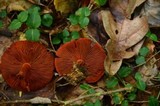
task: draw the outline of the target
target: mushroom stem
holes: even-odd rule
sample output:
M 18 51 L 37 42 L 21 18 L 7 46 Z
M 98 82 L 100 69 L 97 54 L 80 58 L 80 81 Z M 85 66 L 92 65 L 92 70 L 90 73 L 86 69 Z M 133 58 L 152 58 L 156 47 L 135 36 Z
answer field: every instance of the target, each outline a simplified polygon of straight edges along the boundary
M 20 77 L 20 78 L 24 78 L 26 75 L 28 70 L 29 71 L 31 69 L 31 65 L 28 63 L 24 63 L 21 68 L 18 74 L 16 75 Z
M 82 59 L 78 59 L 76 63 L 79 65 L 84 65 L 85 64 L 83 60 Z

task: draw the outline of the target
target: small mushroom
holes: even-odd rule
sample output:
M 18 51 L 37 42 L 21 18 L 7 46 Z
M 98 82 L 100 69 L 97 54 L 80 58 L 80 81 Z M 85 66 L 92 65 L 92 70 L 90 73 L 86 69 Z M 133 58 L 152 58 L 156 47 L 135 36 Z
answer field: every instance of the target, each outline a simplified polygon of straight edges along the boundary
M 37 42 L 25 41 L 19 41 L 14 43 L 4 52 L 4 53 L 1 59 L 1 69 L 2 75 L 7 84 L 12 88 L 25 92 L 35 91 L 40 89 L 46 86 L 51 80 L 53 76 L 54 64 L 54 57 L 48 52 L 46 47 L 41 44 Z
M 106 56 L 105 52 L 102 47 L 98 44 L 94 42 L 89 39 L 85 38 L 80 38 L 80 39 L 69 42 L 63 45 L 57 50 L 56 55 L 59 57 L 55 58 L 55 65 L 56 69 L 60 76 L 64 76 L 68 78 L 72 85 L 73 84 L 75 84 L 81 80 L 85 78 L 85 81 L 89 83 L 93 83 L 97 81 L 103 76 L 104 72 L 104 60 Z M 83 76 L 82 74 L 83 72 Z

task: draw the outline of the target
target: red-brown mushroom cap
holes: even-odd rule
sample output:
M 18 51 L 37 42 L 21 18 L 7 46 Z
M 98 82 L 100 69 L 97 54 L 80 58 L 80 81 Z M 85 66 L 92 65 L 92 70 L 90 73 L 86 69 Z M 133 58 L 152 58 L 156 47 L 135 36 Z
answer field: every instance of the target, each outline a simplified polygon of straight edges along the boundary
M 80 38 L 80 39 L 69 42 L 61 46 L 56 53 L 56 55 L 59 57 L 55 58 L 55 66 L 58 73 L 63 76 L 64 75 L 71 73 L 74 63 L 78 63 L 80 65 L 84 68 L 86 69 L 84 73 L 86 74 L 86 82 L 91 83 L 93 83 L 97 81 L 103 76 L 104 72 L 104 60 L 106 56 L 104 51 L 102 47 L 98 44 L 94 42 L 93 43 L 90 39 L 84 38 Z
M 4 79 L 7 83 L 10 86 L 15 89 L 26 92 L 38 90 L 46 86 L 51 80 L 53 76 L 54 64 L 54 57 L 47 51 L 46 47 L 41 44 L 36 42 L 24 41 L 20 41 L 13 43 L 4 53 L 1 59 L 1 68 L 2 75 Z

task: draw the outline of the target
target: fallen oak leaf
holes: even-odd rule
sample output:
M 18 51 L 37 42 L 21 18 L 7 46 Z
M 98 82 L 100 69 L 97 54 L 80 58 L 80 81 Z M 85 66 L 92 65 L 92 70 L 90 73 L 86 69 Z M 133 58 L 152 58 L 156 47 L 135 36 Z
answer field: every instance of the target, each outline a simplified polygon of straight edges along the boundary
M 136 54 L 135 53 L 134 51 L 125 51 L 128 49 L 123 45 L 122 45 L 118 42 L 117 41 L 113 41 L 110 39 L 109 39 L 106 44 L 105 47 L 105 48 L 108 52 L 108 53 L 110 60 L 116 61 L 124 59 L 127 59 L 132 57 Z
M 132 20 L 126 19 L 120 22 L 119 23 L 114 20 L 114 18 L 110 12 L 111 11 L 102 11 L 101 13 L 103 17 L 102 18 L 103 24 L 106 31 L 110 38 L 107 42 L 105 46 L 105 50 L 106 49 L 108 53 L 108 57 L 105 60 L 104 66 L 109 75 L 114 75 L 119 69 L 122 63 L 123 58 L 124 59 L 128 59 L 134 56 L 137 52 L 133 50 L 132 49 L 131 47 L 135 46 L 137 43 L 139 46 L 139 43 L 144 37 L 148 30 L 148 26 L 147 19 L 144 17 L 137 17 Z M 141 42 L 140 45 L 142 45 Z M 117 66 L 116 67 L 116 68 L 113 67 Z
M 147 20 L 144 16 L 140 17 L 137 17 L 132 20 L 126 19 L 121 22 L 122 23 L 117 23 L 115 22 L 113 17 L 109 11 L 102 11 L 102 18 L 104 27 L 110 38 L 106 44 L 107 45 L 105 45 L 108 52 L 108 54 L 111 60 L 118 60 L 130 58 L 136 54 L 133 51 L 129 50 L 130 48 L 139 42 L 143 39 L 148 30 L 148 25 Z

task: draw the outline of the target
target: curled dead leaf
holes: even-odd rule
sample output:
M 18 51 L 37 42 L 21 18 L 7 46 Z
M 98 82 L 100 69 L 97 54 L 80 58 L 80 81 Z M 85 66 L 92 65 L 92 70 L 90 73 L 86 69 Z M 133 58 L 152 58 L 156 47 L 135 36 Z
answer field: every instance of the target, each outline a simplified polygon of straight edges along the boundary
M 107 56 L 104 62 L 105 72 L 106 70 L 107 74 L 111 75 L 111 76 L 116 74 L 120 67 L 121 67 L 122 61 L 123 60 L 114 61 L 110 60 Z
M 145 40 L 144 38 L 143 40 L 139 42 L 133 47 L 133 50 L 136 56 L 137 55 L 139 54 L 139 51 L 143 44 Z

